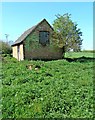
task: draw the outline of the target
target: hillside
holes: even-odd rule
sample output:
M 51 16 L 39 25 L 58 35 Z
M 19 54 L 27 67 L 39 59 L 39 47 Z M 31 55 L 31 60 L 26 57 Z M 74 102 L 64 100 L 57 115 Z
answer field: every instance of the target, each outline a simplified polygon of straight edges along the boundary
M 86 60 L 85 62 L 85 59 L 69 62 L 67 60 L 63 60 L 47 61 L 48 62 L 42 61 L 23 61 L 19 62 L 13 58 L 8 56 L 4 57 L 3 56 L 2 65 L 2 71 L 3 69 L 2 76 L 2 106 L 3 104 L 2 110 L 2 114 L 3 118 L 92 118 L 93 116 L 93 68 L 95 68 L 95 66 L 93 66 L 93 61 L 91 60 Z

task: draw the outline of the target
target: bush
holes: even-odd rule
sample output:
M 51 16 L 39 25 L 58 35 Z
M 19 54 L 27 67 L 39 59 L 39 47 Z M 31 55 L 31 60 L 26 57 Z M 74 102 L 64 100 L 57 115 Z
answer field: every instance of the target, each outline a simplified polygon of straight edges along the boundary
M 5 54 L 11 54 L 12 53 L 12 49 L 10 45 L 7 43 L 3 41 L 0 41 L 0 53 Z

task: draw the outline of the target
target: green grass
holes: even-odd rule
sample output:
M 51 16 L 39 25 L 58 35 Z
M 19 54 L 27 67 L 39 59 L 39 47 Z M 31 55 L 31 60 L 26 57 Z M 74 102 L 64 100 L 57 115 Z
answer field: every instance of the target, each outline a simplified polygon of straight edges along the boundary
M 0 56 L 0 120 L 2 117 L 2 109 L 1 111 L 2 107 L 2 76 L 1 78 L 2 74 L 2 65 L 1 58 L 1 54 Z
M 3 61 L 2 83 L 3 86 L 2 91 L 2 114 L 3 118 L 92 118 L 93 116 L 93 68 L 95 68 L 95 66 L 93 66 L 93 62 L 90 61 L 86 62 L 68 62 L 65 60 L 58 60 L 45 62 L 43 61 L 23 61 L 19 62 L 14 59 L 10 57 L 5 57 Z M 25 67 L 29 65 L 33 65 L 32 70 L 28 69 L 29 68 Z M 35 67 L 39 67 L 36 70 Z
M 93 58 L 94 57 L 95 59 L 95 53 L 91 52 L 77 52 L 79 53 L 75 52 L 67 52 L 65 56 L 66 57 L 75 58 L 84 57 L 82 56 L 86 57 L 90 57 Z

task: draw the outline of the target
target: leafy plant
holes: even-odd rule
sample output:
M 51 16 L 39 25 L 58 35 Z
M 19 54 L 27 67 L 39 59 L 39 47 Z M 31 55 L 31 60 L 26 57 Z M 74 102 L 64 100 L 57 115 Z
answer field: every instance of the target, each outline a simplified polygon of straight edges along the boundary
M 56 19 L 54 20 L 53 25 L 54 31 L 52 37 L 53 35 L 53 40 L 55 44 L 56 45 L 63 49 L 63 52 L 66 52 L 72 49 L 74 50 L 72 51 L 79 51 L 81 50 L 82 40 L 81 38 L 82 34 L 81 30 L 77 27 L 79 25 L 77 24 L 71 20 L 71 14 L 65 13 L 67 14 L 62 15 L 58 14 L 57 16 L 56 14 Z
M 11 54 L 12 53 L 12 49 L 10 45 L 7 43 L 3 41 L 0 41 L 0 52 L 3 54 Z
M 14 62 L 14 60 L 10 57 L 6 57 L 7 62 L 3 62 L 2 65 L 3 72 L 2 73 L 2 86 L 3 84 L 2 93 L 2 114 L 3 118 L 93 118 L 93 66 L 93 62 L 87 62 L 83 63 L 79 62 L 69 62 L 65 60 L 58 60 L 45 62 L 43 61 L 25 61 L 17 62 L 19 61 Z M 34 67 L 34 68 L 30 70 L 26 66 L 31 63 Z M 36 71 L 35 67 L 39 67 Z

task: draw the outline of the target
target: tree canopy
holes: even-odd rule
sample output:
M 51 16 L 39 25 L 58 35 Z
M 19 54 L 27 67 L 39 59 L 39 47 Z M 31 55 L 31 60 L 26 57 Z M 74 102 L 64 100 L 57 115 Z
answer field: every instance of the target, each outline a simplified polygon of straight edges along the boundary
M 0 41 L 0 53 L 5 54 L 11 54 L 12 53 L 12 49 L 10 45 L 8 43 L 1 40 Z
M 67 14 L 61 15 L 59 14 L 55 16 L 58 17 L 54 20 L 53 25 L 54 30 L 53 35 L 53 39 L 54 43 L 58 45 L 60 48 L 64 48 L 64 52 L 69 51 L 71 49 L 73 49 L 73 51 L 79 51 L 81 50 L 82 40 L 81 38 L 82 34 L 81 30 L 78 28 L 77 29 L 78 24 L 73 22 L 71 19 L 71 14 L 65 13 Z

